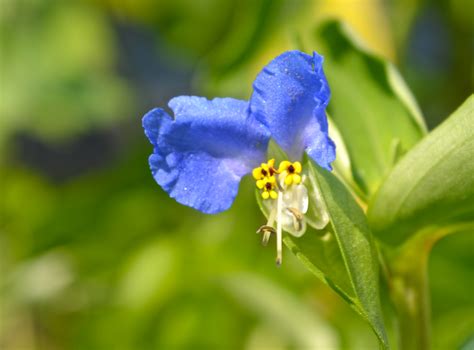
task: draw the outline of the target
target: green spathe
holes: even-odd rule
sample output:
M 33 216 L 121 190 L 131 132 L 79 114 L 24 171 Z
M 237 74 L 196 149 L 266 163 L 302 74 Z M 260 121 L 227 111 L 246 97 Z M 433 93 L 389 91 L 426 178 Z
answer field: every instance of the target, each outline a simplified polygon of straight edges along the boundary
M 286 237 L 284 242 L 310 270 L 337 292 L 364 318 L 368 321 L 380 341 L 381 346 L 388 349 L 388 343 L 380 307 L 377 256 L 376 251 L 364 213 L 350 193 L 337 177 L 309 161 L 305 166 L 308 170 L 308 181 L 313 182 L 320 188 L 321 197 L 330 219 L 330 226 L 327 233 L 323 236 L 318 235 L 313 231 L 308 231 L 301 239 Z M 330 254 L 330 258 L 324 259 L 325 254 Z

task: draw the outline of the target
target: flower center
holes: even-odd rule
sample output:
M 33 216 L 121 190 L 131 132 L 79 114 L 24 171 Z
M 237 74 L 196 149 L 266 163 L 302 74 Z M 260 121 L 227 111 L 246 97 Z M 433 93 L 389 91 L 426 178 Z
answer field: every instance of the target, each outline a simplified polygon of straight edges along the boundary
M 286 185 L 288 186 L 292 184 L 298 184 L 301 182 L 301 178 L 300 174 L 302 171 L 302 166 L 300 162 L 296 162 L 284 161 L 280 163 L 278 170 L 280 176 Z
M 282 233 L 283 229 L 293 235 L 300 236 L 304 233 L 306 226 L 304 215 L 308 207 L 308 199 L 306 187 L 302 183 L 305 179 L 300 175 L 302 171 L 302 166 L 300 162 L 291 162 L 287 160 L 283 161 L 279 164 L 278 170 L 274 167 L 275 159 L 271 159 L 266 163 L 262 163 L 260 167 L 253 169 L 252 174 L 256 182 L 256 186 L 260 190 L 260 194 L 264 201 L 262 205 L 268 213 L 268 220 L 267 224 L 262 226 L 257 232 L 263 234 L 262 244 L 266 245 L 271 237 L 272 233 L 276 235 L 277 243 L 277 255 L 276 261 L 279 266 L 282 261 Z
M 260 181 L 258 180 L 263 180 L 267 178 L 272 177 L 277 171 L 274 167 L 275 160 L 274 159 L 270 159 L 267 163 L 261 163 L 261 166 L 254 169 L 253 168 L 252 174 L 255 180 Z

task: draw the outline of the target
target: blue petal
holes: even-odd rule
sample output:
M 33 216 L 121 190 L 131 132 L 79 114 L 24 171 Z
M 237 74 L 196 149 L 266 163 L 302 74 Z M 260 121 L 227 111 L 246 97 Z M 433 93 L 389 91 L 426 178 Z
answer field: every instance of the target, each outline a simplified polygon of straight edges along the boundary
M 335 158 L 335 147 L 328 135 L 328 128 L 325 110 L 330 98 L 330 90 L 322 68 L 323 57 L 315 53 L 311 56 L 299 51 L 288 51 L 275 58 L 259 73 L 253 85 L 254 89 L 250 102 L 250 114 L 258 121 L 267 126 L 275 140 L 287 153 L 294 160 L 301 159 L 304 150 L 321 166 L 331 170 L 330 164 Z
M 169 195 L 180 203 L 192 207 L 205 213 L 218 213 L 230 207 L 237 193 L 241 177 L 248 173 L 257 165 L 264 160 L 269 138 L 268 131 L 263 125 L 248 117 L 248 102 L 228 98 L 217 98 L 210 101 L 202 97 L 188 96 L 181 96 L 170 100 L 169 107 L 174 111 L 175 121 L 162 108 L 153 109 L 144 116 L 143 123 L 145 133 L 154 147 L 154 151 L 149 160 L 151 170 L 156 181 Z

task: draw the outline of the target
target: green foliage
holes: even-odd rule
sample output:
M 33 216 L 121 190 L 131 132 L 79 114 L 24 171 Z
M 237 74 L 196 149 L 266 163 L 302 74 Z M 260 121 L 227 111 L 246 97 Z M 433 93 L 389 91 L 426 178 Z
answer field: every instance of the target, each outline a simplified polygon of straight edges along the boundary
M 474 304 L 472 291 L 474 192 L 473 96 L 428 136 L 415 100 L 393 65 L 369 53 L 344 24 L 332 21 L 313 31 L 314 9 L 312 2 L 285 0 L 133 1 L 120 0 L 89 2 L 2 0 L 0 16 L 0 341 L 1 349 L 245 349 L 249 350 L 324 347 L 353 350 L 400 346 L 393 336 L 398 323 L 411 330 L 414 338 L 430 324 L 407 318 L 399 311 L 415 300 L 432 316 L 432 345 L 436 350 L 472 347 Z M 244 179 L 234 208 L 218 216 L 205 216 L 177 204 L 155 185 L 146 164 L 150 149 L 139 128 L 140 118 L 150 103 L 181 93 L 242 97 L 248 96 L 254 74 L 272 57 L 285 49 L 294 49 L 286 39 L 297 35 L 307 52 L 315 50 L 325 55 L 325 68 L 332 91 L 330 134 L 337 144 L 337 157 L 332 174 L 306 162 L 310 206 L 306 217 L 309 227 L 304 237 L 285 237 L 284 265 L 278 269 L 273 265 L 274 250 L 261 248 L 254 230 L 264 222 L 255 204 L 253 182 Z M 426 115 L 441 106 L 443 110 L 460 102 L 470 63 L 468 45 L 458 45 L 472 23 L 462 0 L 446 6 L 456 59 L 444 73 L 427 70 L 430 79 L 410 81 Z M 74 176 L 57 182 L 52 175 L 55 154 L 39 154 L 40 167 L 18 152 L 17 132 L 38 138 L 56 151 L 62 151 L 62 143 L 75 143 L 79 134 L 98 131 L 115 135 L 120 140 L 116 158 L 103 160 L 103 166 L 74 171 Z M 405 76 L 414 76 L 404 63 L 404 38 L 410 38 L 411 20 L 422 8 L 392 5 L 397 8 L 398 63 Z M 150 62 L 165 56 L 180 65 L 149 68 Z M 180 79 L 194 91 L 174 91 L 170 83 Z M 185 67 L 194 74 L 186 77 L 171 75 Z M 147 56 L 142 67 L 132 59 Z M 87 151 L 87 160 L 98 156 Z M 437 124 L 433 117 L 426 124 Z M 440 90 L 435 97 L 429 91 Z
M 383 347 L 389 347 L 380 306 L 378 274 L 379 254 L 387 284 L 400 324 L 401 348 L 426 349 L 430 345 L 427 270 L 426 263 L 433 244 L 447 233 L 474 231 L 474 185 L 473 181 L 474 127 L 472 96 L 438 128 L 423 138 L 426 132 L 422 118 L 410 92 L 393 66 L 363 50 L 346 27 L 336 22 L 329 22 L 318 29 L 319 37 L 326 47 L 326 70 L 333 94 L 330 107 L 336 144 L 342 151 L 335 164 L 335 173 L 343 182 L 310 162 L 306 163 L 310 203 L 307 216 L 311 225 L 316 217 L 323 221 L 327 214 L 331 226 L 321 231 L 309 230 L 302 238 L 286 237 L 285 243 L 310 271 L 336 291 L 346 302 L 371 324 Z M 366 208 L 365 200 L 368 204 L 369 225 L 365 214 L 359 206 Z M 372 231 L 383 246 L 380 251 L 375 243 Z M 349 165 L 352 169 L 353 177 L 346 171 Z M 410 300 L 415 300 L 416 307 L 410 306 Z M 467 335 L 461 329 L 459 337 Z
M 456 111 L 441 125 L 433 131 L 419 143 L 408 153 L 403 158 L 390 173 L 378 191 L 369 208 L 369 219 L 374 232 L 382 241 L 392 244 L 399 244 L 422 229 L 428 228 L 434 232 L 444 228 L 447 232 L 461 230 L 468 224 L 474 225 L 474 162 L 472 158 L 474 154 L 474 116 L 473 112 L 474 96 L 471 95 L 461 107 Z
M 393 142 L 398 141 L 404 151 L 410 149 L 425 133 L 424 125 L 419 112 L 403 82 L 391 65 L 365 51 L 347 27 L 338 22 L 329 22 L 317 29 L 316 40 L 318 49 L 325 58 L 325 72 L 330 83 L 332 95 L 329 110 L 332 118 L 343 138 L 349 152 L 354 176 L 359 186 L 369 195 L 373 194 L 393 164 L 392 149 Z
M 336 177 L 310 161 L 306 165 L 308 169 L 308 181 L 321 190 L 323 203 L 327 210 L 331 227 L 328 231 L 318 234 L 309 231 L 300 239 L 286 237 L 285 242 L 297 257 L 305 263 L 312 272 L 343 296 L 357 312 L 369 322 L 384 348 L 389 347 L 380 307 L 378 279 L 377 253 L 364 214 L 350 193 Z M 310 206 L 315 204 L 310 195 Z
M 20 130 L 27 130 L 47 139 L 63 140 L 71 136 L 123 119 L 132 108 L 134 102 L 133 93 L 126 85 L 125 80 L 114 71 L 117 61 L 113 35 L 104 15 L 92 7 L 82 3 L 68 4 L 59 2 L 55 4 L 38 2 L 24 5 L 20 16 L 17 12 L 20 5 L 7 1 L 5 8 L 10 7 L 11 11 L 6 11 L 0 22 L 0 40 L 2 48 L 2 58 L 0 62 L 0 69 L 2 80 L 0 106 L 0 153 L 4 147 L 10 135 Z M 14 22 L 18 17 L 22 18 L 18 22 Z

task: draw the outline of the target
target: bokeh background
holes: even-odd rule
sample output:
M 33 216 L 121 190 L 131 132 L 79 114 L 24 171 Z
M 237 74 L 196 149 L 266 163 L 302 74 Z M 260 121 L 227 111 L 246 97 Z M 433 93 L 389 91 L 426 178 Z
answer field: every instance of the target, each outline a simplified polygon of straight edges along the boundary
M 175 203 L 154 183 L 146 162 L 151 149 L 141 130 L 141 116 L 154 106 L 165 106 L 170 97 L 187 94 L 248 98 L 255 75 L 269 60 L 285 50 L 294 49 L 299 36 L 331 16 L 348 21 L 371 51 L 395 63 L 419 102 L 429 128 L 434 128 L 471 93 L 473 77 L 473 4 L 468 0 L 404 0 L 398 1 L 352 0 L 317 1 L 301 0 L 88 0 L 80 1 L 42 0 L 0 0 L 0 348 L 7 350 L 40 349 L 243 349 L 255 350 L 292 349 L 377 349 L 376 340 L 369 327 L 333 292 L 314 278 L 287 250 L 281 269 L 274 266 L 274 246 L 263 248 L 255 231 L 264 221 L 256 205 L 252 181 L 243 181 L 236 204 L 228 212 L 209 217 Z M 446 238 L 435 247 L 430 263 L 434 344 L 439 349 L 472 344 L 474 305 L 472 294 L 473 235 L 461 235 Z M 385 299 L 384 305 L 388 316 L 391 311 Z

